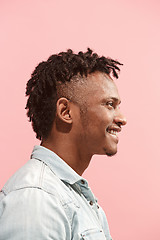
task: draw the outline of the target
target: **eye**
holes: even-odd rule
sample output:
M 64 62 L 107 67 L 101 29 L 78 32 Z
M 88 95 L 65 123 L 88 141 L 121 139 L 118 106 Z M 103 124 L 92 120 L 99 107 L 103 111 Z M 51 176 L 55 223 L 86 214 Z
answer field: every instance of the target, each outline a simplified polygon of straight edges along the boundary
M 114 108 L 114 103 L 111 101 L 107 102 L 106 104 L 110 109 Z

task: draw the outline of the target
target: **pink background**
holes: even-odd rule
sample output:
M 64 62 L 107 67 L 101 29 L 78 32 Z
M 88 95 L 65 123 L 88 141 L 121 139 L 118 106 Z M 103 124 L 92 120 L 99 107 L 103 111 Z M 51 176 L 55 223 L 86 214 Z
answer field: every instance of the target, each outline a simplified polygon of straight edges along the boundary
M 131 240 L 140 239 L 149 240 L 160 240 L 160 153 L 159 149 L 160 117 L 160 105 L 159 101 L 160 91 L 159 67 L 160 61 L 160 0 L 114 0 L 110 1 L 106 0 L 83 0 L 79 1 L 71 0 L 0 0 L 0 51 L 1 55 L 0 62 L 1 85 L 0 106 L 1 123 L 0 128 L 1 137 L 0 164 L 0 188 L 12 174 L 29 159 L 30 154 L 34 145 L 39 143 L 28 122 L 25 113 L 25 85 L 33 69 L 39 62 L 48 58 L 51 54 L 71 48 L 76 51 L 85 50 L 89 46 L 99 53 L 115 58 L 124 63 L 120 77 L 117 82 L 122 100 L 122 109 L 129 122 L 120 135 L 119 151 L 112 159 L 104 156 L 95 156 L 89 168 L 84 175 L 88 180 L 92 189 L 106 212 L 110 226 L 110 230 L 114 240 Z

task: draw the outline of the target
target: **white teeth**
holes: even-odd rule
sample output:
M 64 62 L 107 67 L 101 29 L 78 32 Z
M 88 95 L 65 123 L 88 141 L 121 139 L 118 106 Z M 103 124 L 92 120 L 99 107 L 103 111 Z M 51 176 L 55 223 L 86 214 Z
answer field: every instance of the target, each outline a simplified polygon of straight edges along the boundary
M 109 133 L 115 135 L 117 135 L 117 131 L 113 130 L 108 130 Z

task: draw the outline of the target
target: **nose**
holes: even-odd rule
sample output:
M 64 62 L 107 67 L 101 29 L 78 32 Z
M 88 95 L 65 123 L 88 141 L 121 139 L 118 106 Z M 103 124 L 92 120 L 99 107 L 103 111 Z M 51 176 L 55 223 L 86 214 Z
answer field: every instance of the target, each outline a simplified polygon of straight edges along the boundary
M 121 126 L 122 125 L 126 125 L 127 123 L 127 121 L 124 115 L 119 111 L 118 112 L 115 117 L 114 119 L 115 123 Z

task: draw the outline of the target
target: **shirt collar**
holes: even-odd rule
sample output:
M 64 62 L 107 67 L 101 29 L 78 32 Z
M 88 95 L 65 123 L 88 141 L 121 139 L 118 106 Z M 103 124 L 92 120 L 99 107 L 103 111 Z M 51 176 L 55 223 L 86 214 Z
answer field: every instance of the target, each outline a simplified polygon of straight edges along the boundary
M 81 186 L 88 188 L 88 184 L 86 180 L 79 175 L 63 160 L 55 153 L 52 151 L 42 146 L 40 146 L 36 145 L 33 150 L 31 157 L 32 158 L 37 159 L 45 163 L 61 180 L 70 184 L 75 184 L 75 183 Z

